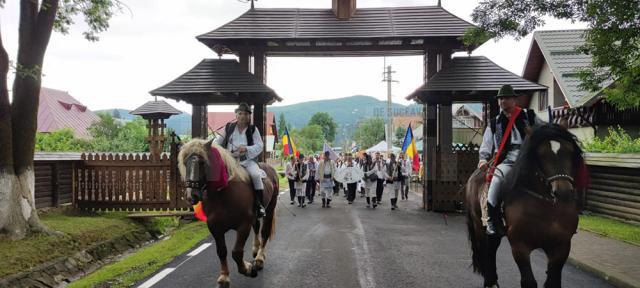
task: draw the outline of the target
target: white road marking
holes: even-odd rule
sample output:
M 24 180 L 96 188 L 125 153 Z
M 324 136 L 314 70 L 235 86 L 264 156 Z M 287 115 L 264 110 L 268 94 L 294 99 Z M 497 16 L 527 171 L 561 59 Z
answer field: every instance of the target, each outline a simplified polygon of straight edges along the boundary
M 359 217 L 354 213 L 350 213 L 356 228 L 354 229 L 353 233 L 349 233 L 355 252 L 355 256 L 357 264 L 357 271 L 360 287 L 375 288 L 375 284 L 373 266 L 370 260 L 371 258 L 370 252 L 368 246 L 364 229 Z
M 553 140 L 551 140 L 550 143 L 552 151 L 557 155 L 560 148 L 561 147 L 561 143 L 557 141 Z
M 143 285 L 138 286 L 138 288 L 149 288 L 161 280 L 169 274 L 175 270 L 175 268 L 166 268 L 142 284 Z
M 192 257 L 197 255 L 206 249 L 213 244 L 211 243 L 204 243 L 199 247 L 191 252 L 187 254 L 187 256 Z

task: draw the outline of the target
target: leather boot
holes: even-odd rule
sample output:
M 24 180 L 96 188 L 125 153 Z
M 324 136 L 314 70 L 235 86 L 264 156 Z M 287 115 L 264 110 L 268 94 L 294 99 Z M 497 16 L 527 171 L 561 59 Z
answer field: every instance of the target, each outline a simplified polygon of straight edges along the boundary
M 322 200 L 322 207 L 325 208 L 326 206 L 326 200 L 324 197 Z
M 263 190 L 255 190 L 256 202 L 255 200 L 256 210 L 256 214 L 258 218 L 261 218 L 265 216 L 266 214 L 265 208 L 264 207 Z
M 488 215 L 487 225 L 486 230 L 487 235 L 492 236 L 505 234 L 502 228 L 502 224 L 501 207 L 499 206 L 495 207 L 489 203 L 487 203 Z
M 326 207 L 329 208 L 331 208 L 330 204 L 331 200 L 332 199 L 327 199 Z

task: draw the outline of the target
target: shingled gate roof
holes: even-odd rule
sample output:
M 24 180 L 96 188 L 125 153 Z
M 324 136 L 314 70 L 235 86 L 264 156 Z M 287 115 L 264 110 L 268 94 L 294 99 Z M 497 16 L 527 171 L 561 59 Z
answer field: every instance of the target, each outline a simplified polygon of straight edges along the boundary
M 234 20 L 210 32 L 201 35 L 196 38 L 212 49 L 217 45 L 224 45 L 235 51 L 240 47 L 250 45 L 264 45 L 266 54 L 272 55 L 285 52 L 278 49 L 284 46 L 297 46 L 308 54 L 313 46 L 324 46 L 325 50 L 340 51 L 353 54 L 354 50 L 365 51 L 367 46 L 380 45 L 390 48 L 377 53 L 386 55 L 402 53 L 401 50 L 415 50 L 411 54 L 424 53 L 424 48 L 429 45 L 440 45 L 445 39 L 454 44 L 453 50 L 463 49 L 462 43 L 457 38 L 463 35 L 467 29 L 475 26 L 438 6 L 419 6 L 411 7 L 359 8 L 349 20 L 341 20 L 335 17 L 331 9 L 269 8 L 270 9 L 258 8 L 249 10 Z M 392 46 L 406 44 L 404 48 Z M 340 42 L 348 39 L 355 40 L 351 42 Z M 427 37 L 431 41 L 424 41 Z M 376 43 L 367 43 L 372 40 Z
M 578 70 L 589 67 L 592 62 L 592 56 L 578 51 L 577 48 L 585 43 L 584 35 L 587 30 L 583 29 L 570 30 L 535 31 L 523 73 L 523 78 L 533 81 L 537 81 L 544 61 L 547 63 L 570 107 L 576 107 L 592 103 L 599 98 L 600 92 L 592 92 L 581 89 L 578 87 L 581 82 L 578 76 Z M 614 81 L 610 81 L 603 83 L 603 87 L 609 87 Z
M 177 115 L 183 113 L 179 110 L 178 110 L 169 104 L 162 100 L 158 101 L 149 101 L 141 106 L 130 112 L 129 113 L 133 115 L 139 115 L 143 117 L 143 118 L 147 117 L 151 115 L 158 115 L 162 118 L 167 118 L 173 115 Z
M 547 90 L 546 86 L 540 85 L 524 79 L 501 67 L 483 56 L 471 56 L 467 57 L 457 57 L 453 58 L 448 66 L 437 73 L 424 84 L 407 97 L 407 99 L 413 99 L 423 96 L 429 98 L 431 94 L 460 93 L 460 92 L 469 93 L 498 91 L 502 85 L 508 84 L 513 86 L 514 90 L 521 92 L 528 91 Z M 478 101 L 482 101 L 487 99 L 474 99 Z
M 260 82 L 254 74 L 243 70 L 237 61 L 232 59 L 205 59 L 193 68 L 176 79 L 161 87 L 150 92 L 150 94 L 184 101 L 193 104 L 236 104 L 240 102 L 254 103 L 257 102 L 264 102 L 268 104 L 282 100 L 271 88 Z

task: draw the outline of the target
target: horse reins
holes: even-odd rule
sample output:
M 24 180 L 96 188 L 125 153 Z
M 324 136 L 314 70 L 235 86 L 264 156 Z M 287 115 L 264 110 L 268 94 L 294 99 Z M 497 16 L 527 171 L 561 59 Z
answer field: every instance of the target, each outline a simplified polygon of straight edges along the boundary
M 565 174 L 557 174 L 546 178 L 542 176 L 539 169 L 535 173 L 539 180 L 544 183 L 547 188 L 551 188 L 551 184 L 555 181 L 562 180 L 562 179 L 567 180 L 574 185 L 574 179 L 572 176 Z M 546 197 L 529 189 L 525 188 L 519 188 L 526 192 L 530 195 L 536 198 L 549 202 L 554 206 L 557 205 L 557 198 L 555 194 L 552 189 L 549 189 L 549 193 L 550 197 Z

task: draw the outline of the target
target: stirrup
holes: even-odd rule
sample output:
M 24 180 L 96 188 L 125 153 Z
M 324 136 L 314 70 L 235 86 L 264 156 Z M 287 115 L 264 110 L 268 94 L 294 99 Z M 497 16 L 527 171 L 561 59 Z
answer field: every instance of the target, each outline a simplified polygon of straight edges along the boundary
M 257 210 L 256 212 L 257 218 L 261 218 L 265 217 L 266 213 L 265 208 L 260 205 Z

